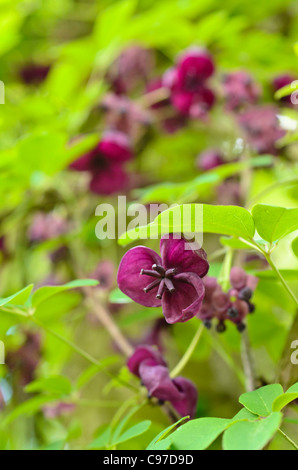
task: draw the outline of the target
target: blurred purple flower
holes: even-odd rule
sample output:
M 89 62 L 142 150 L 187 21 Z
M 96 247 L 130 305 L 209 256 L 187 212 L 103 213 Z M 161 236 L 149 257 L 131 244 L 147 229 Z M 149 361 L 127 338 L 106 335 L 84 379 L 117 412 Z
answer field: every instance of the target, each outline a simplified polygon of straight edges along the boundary
M 204 285 L 201 278 L 207 274 L 209 266 L 204 249 L 192 250 L 183 238 L 175 239 L 173 233 L 168 236 L 162 237 L 160 244 L 161 257 L 151 249 L 141 246 L 133 248 L 125 254 L 120 264 L 118 272 L 118 284 L 121 291 L 140 304 L 149 307 L 162 307 L 165 318 L 168 323 L 184 322 L 194 317 L 200 309 L 204 296 Z
M 146 84 L 154 67 L 154 59 L 153 52 L 137 45 L 134 45 L 124 50 L 114 62 L 111 67 L 107 75 L 107 78 L 111 85 L 115 93 L 120 94 L 128 93 L 135 90 L 140 85 Z
M 20 77 L 23 82 L 28 85 L 38 85 L 42 83 L 47 77 L 48 74 L 50 70 L 50 66 L 48 65 L 37 64 L 31 63 L 27 63 L 29 64 L 24 65 L 19 72 Z
M 287 133 L 280 128 L 277 116 L 278 112 L 274 107 L 268 106 L 264 106 L 262 107 L 253 107 L 241 114 L 239 118 L 240 125 L 244 130 L 248 142 L 255 151 L 260 154 L 266 154 L 266 153 L 274 155 L 277 153 L 276 142 Z
M 145 346 L 139 346 L 129 359 L 127 364 L 130 372 L 139 377 L 151 396 L 163 401 L 169 401 L 182 417 L 190 414 L 191 418 L 195 416 L 197 400 L 197 390 L 192 382 L 182 377 L 171 379 L 169 373 L 166 363 L 160 353 L 152 348 Z
M 203 171 L 207 171 L 215 168 L 223 164 L 224 160 L 223 156 L 220 151 L 219 151 L 215 149 L 208 149 L 200 154 L 197 158 L 197 167 Z
M 23 344 L 20 348 L 15 351 L 9 351 L 6 358 L 6 363 L 9 369 L 13 372 L 17 373 L 20 379 L 20 383 L 24 386 L 33 381 L 35 376 L 35 372 L 39 364 L 41 357 L 41 338 L 39 334 L 31 332 L 25 332 L 25 340 Z
M 163 81 L 164 86 L 168 87 L 171 91 L 171 101 L 173 105 L 182 115 L 197 119 L 204 119 L 207 113 L 212 107 L 215 101 L 215 96 L 212 90 L 206 86 L 206 80 L 214 73 L 214 65 L 211 57 L 206 51 L 196 48 L 190 48 L 180 57 L 176 66 L 165 73 Z
M 64 218 L 59 215 L 52 212 L 50 213 L 44 213 L 40 212 L 35 215 L 32 223 L 29 229 L 28 236 L 31 242 L 41 242 L 58 237 L 65 234 L 69 229 L 69 224 Z
M 97 265 L 97 266 L 93 272 L 90 277 L 99 281 L 99 283 L 98 288 L 104 290 L 109 290 L 113 287 L 114 283 L 115 275 L 115 267 L 113 263 L 109 260 L 105 260 L 101 262 Z
M 226 107 L 228 110 L 235 111 L 240 109 L 246 105 L 256 104 L 260 96 L 261 92 L 260 87 L 257 85 L 249 74 L 243 71 L 239 71 L 229 74 L 225 75 L 223 81 L 223 93 L 226 104 Z
M 47 405 L 43 407 L 43 411 L 44 415 L 47 419 L 54 419 L 66 414 L 70 414 L 71 413 L 75 410 L 76 406 L 74 403 L 60 402 L 54 405 Z
M 123 163 L 131 159 L 133 155 L 128 137 L 123 133 L 116 131 L 108 131 L 103 137 L 99 144 L 92 150 L 71 164 L 70 168 L 80 172 L 89 172 L 91 175 L 90 189 L 95 193 L 108 195 L 118 191 L 124 188 L 127 182 L 127 176 L 123 168 Z

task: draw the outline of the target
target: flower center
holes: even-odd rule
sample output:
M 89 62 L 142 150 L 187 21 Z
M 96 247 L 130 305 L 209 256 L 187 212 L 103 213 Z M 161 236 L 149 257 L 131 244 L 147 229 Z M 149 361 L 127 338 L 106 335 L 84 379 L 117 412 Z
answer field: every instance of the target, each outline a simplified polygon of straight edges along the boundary
M 146 293 L 158 286 L 158 291 L 156 297 L 161 300 L 163 294 L 166 289 L 171 293 L 175 291 L 175 288 L 172 279 L 177 272 L 177 268 L 173 268 L 166 270 L 160 265 L 154 264 L 152 266 L 152 270 L 148 270 L 142 269 L 140 273 L 141 275 L 145 275 L 150 276 L 156 279 L 148 285 L 148 286 L 144 288 L 144 292 Z

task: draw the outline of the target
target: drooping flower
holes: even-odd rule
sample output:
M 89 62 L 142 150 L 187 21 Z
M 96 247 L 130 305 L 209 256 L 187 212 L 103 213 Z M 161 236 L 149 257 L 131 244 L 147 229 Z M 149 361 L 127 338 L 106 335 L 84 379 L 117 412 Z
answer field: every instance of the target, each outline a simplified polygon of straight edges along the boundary
M 224 160 L 223 156 L 220 151 L 219 151 L 215 149 L 210 149 L 201 153 L 197 158 L 197 167 L 203 171 L 207 171 L 215 168 L 223 164 Z
M 127 176 L 123 168 L 123 164 L 127 161 L 131 159 L 133 155 L 128 137 L 123 133 L 116 131 L 108 131 L 103 137 L 99 144 L 92 150 L 71 164 L 70 168 L 82 172 L 86 171 L 91 174 L 90 188 L 94 193 L 107 195 L 118 191 L 124 188 L 127 181 Z
M 207 86 L 206 81 L 214 73 L 214 65 L 211 56 L 204 50 L 197 48 L 190 48 L 181 55 L 176 66 L 168 70 L 165 74 L 163 80 L 163 84 L 171 90 L 171 101 L 173 105 L 183 116 L 198 119 L 204 119 L 207 113 L 212 107 L 215 101 L 215 96 L 212 90 Z
M 261 91 L 259 86 L 254 81 L 252 77 L 247 73 L 243 71 L 239 71 L 229 74 L 225 75 L 223 81 L 223 93 L 225 101 L 226 108 L 231 111 L 236 111 L 246 106 L 247 105 L 256 104 L 260 96 Z
M 63 415 L 69 414 L 73 412 L 77 406 L 73 403 L 61 402 L 57 402 L 56 404 L 52 405 L 52 404 L 44 406 L 42 410 L 43 410 L 44 416 L 48 419 L 55 419 Z
M 226 328 L 225 323 L 229 321 L 233 322 L 241 333 L 245 328 L 245 317 L 250 313 L 254 313 L 255 307 L 251 302 L 253 291 L 257 288 L 258 280 L 256 277 L 249 275 L 240 267 L 232 267 L 230 274 L 230 282 L 232 287 L 228 292 L 224 292 L 221 287 L 216 278 L 208 277 L 204 278 L 205 290 L 205 296 L 202 308 L 197 316 L 202 320 L 207 328 L 211 328 L 212 324 L 212 320 L 216 320 L 217 324 L 216 328 L 218 332 L 224 332 Z
M 163 236 L 160 243 L 161 256 L 151 249 L 141 246 L 130 249 L 124 256 L 120 264 L 118 272 L 118 284 L 121 291 L 140 304 L 149 307 L 162 307 L 165 318 L 168 323 L 184 322 L 194 317 L 200 309 L 204 296 L 204 285 L 201 279 L 207 274 L 209 267 L 206 252 L 202 249 L 192 250 L 187 242 L 182 238 L 177 239 L 177 234 L 171 234 L 167 236 Z
M 130 371 L 132 373 L 141 379 L 142 383 L 147 389 L 150 397 L 154 397 L 162 401 L 169 401 L 182 417 L 188 415 L 194 417 L 196 411 L 197 397 L 197 390 L 192 382 L 182 377 L 171 379 L 166 363 L 160 353 L 151 347 L 147 346 L 139 346 L 129 359 L 127 364 Z
M 268 106 L 257 107 L 255 106 L 241 114 L 239 118 L 239 122 L 245 133 L 248 142 L 255 151 L 260 154 L 265 154 L 267 153 L 275 155 L 277 153 L 276 142 L 285 135 L 285 131 L 281 129 L 277 116 L 277 111 L 274 107 Z

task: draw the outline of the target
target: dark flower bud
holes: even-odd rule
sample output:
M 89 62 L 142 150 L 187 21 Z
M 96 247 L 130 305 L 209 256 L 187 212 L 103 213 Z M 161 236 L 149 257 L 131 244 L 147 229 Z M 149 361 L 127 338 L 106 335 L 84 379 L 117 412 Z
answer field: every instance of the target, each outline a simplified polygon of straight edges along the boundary
M 216 327 L 216 331 L 219 333 L 222 333 L 226 331 L 226 327 L 223 321 L 220 321 Z
M 243 323 L 239 323 L 238 325 L 237 323 L 237 328 L 240 333 L 241 333 L 246 329 L 246 325 Z
M 228 317 L 234 319 L 238 317 L 239 316 L 239 312 L 236 307 L 232 307 L 228 309 L 227 314 Z
M 248 287 L 244 287 L 240 292 L 238 298 L 241 300 L 247 301 L 247 302 L 251 299 L 253 294 L 252 290 Z

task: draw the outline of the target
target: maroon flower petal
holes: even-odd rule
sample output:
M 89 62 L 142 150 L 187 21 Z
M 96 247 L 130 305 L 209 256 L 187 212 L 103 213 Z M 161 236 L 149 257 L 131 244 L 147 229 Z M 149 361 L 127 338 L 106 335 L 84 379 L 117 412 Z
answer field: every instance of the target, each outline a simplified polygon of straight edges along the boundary
M 108 164 L 106 168 L 98 169 L 100 170 L 93 171 L 93 175 L 90 184 L 90 190 L 96 194 L 109 195 L 121 191 L 126 185 L 128 180 L 127 175 L 123 168 L 118 164 Z
M 197 315 L 202 305 L 205 293 L 204 283 L 198 275 L 194 273 L 183 273 L 175 276 L 173 283 L 175 287 L 175 291 L 171 293 L 166 289 L 162 298 L 162 303 L 163 311 L 166 321 L 171 324 L 179 322 L 184 322 L 192 318 Z
M 147 389 L 150 395 L 164 401 L 179 401 L 182 397 L 178 389 L 174 384 L 172 379 L 170 378 L 169 373 L 167 367 L 161 365 L 153 366 L 153 368 L 149 361 L 143 361 L 139 368 L 139 372 L 142 382 Z
M 151 347 L 147 346 L 140 346 L 136 348 L 133 354 L 128 360 L 127 365 L 131 373 L 139 377 L 140 377 L 139 373 L 139 369 L 142 362 L 150 360 L 152 365 L 160 365 L 167 366 L 161 355 L 157 350 Z
M 88 171 L 92 171 L 93 166 L 94 158 L 96 158 L 97 150 L 97 148 L 93 150 L 84 155 L 72 163 L 70 164 L 70 168 L 77 171 L 81 172 Z
M 105 133 L 99 145 L 99 149 L 101 153 L 116 162 L 124 162 L 131 159 L 133 155 L 132 152 L 128 136 L 122 132 L 116 131 L 110 131 Z
M 160 244 L 160 248 L 163 265 L 166 269 L 173 268 L 177 268 L 179 273 L 186 272 L 191 272 L 196 274 L 201 277 L 204 277 L 207 273 L 209 269 L 209 265 L 206 252 L 202 249 L 192 250 L 194 249 L 186 249 L 191 247 L 188 242 L 182 238 L 178 239 L 174 239 L 174 233 L 166 236 L 162 237 Z
M 121 261 L 118 272 L 118 277 L 117 279 L 120 290 L 139 304 L 149 307 L 157 307 L 161 306 L 161 301 L 156 298 L 158 287 L 157 286 L 145 294 L 144 289 L 153 281 L 153 278 L 147 275 L 141 275 L 141 269 L 151 270 L 153 264 L 161 264 L 161 260 L 158 254 L 153 251 L 153 250 L 143 246 L 139 246 L 129 250 L 124 256 Z
M 194 384 L 190 381 L 182 377 L 178 377 L 173 380 L 173 382 L 183 396 L 180 400 L 171 400 L 173 406 L 182 417 L 189 415 L 191 419 L 194 418 L 196 414 L 196 408 L 197 404 L 198 394 L 197 390 Z

